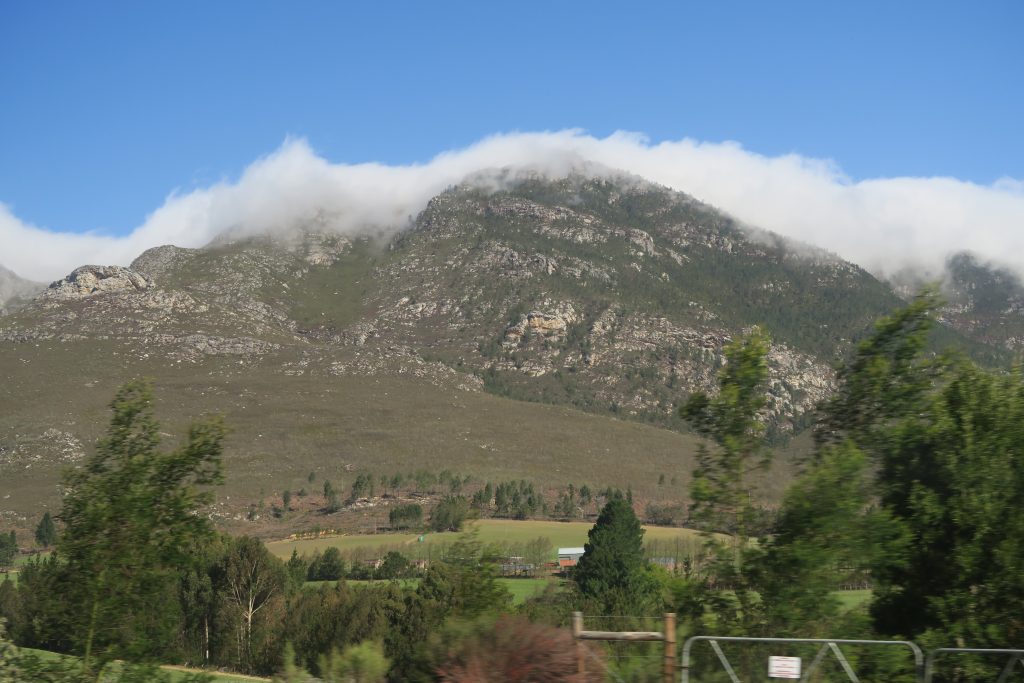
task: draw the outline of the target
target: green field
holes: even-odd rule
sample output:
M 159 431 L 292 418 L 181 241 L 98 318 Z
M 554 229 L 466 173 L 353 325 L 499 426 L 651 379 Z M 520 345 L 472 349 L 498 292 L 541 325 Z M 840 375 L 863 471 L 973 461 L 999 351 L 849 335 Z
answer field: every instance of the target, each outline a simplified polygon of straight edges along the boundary
M 872 595 L 872 591 L 867 588 L 862 590 L 852 590 L 835 592 L 834 594 L 839 600 L 845 611 L 850 611 L 866 605 L 871 599 Z
M 497 578 L 498 582 L 506 587 L 513 596 L 513 604 L 522 604 L 527 599 L 542 592 L 549 584 L 560 585 L 559 579 L 545 578 Z M 379 583 L 389 583 L 385 580 L 346 580 L 347 585 L 364 586 Z M 416 578 L 398 580 L 399 585 L 405 588 L 414 588 L 418 585 L 420 580 Z M 335 584 L 335 581 L 310 581 L 305 583 L 305 587 L 315 587 L 327 584 Z
M 231 674 L 212 672 L 206 672 L 211 674 L 215 683 L 250 683 L 258 681 L 270 681 L 270 679 L 239 674 Z M 64 659 L 69 656 L 49 651 L 29 648 L 18 648 L 24 652 L 33 654 L 43 661 L 48 661 Z M 182 680 L 187 674 L 202 673 L 202 670 L 175 666 L 160 667 L 169 672 L 173 680 Z
M 478 529 L 478 539 L 485 543 L 498 543 L 519 544 L 528 542 L 540 537 L 549 538 L 553 547 L 552 561 L 559 547 L 583 546 L 587 540 L 587 534 L 593 525 L 589 522 L 566 522 L 535 520 L 504 520 L 488 519 L 473 522 L 467 525 L 467 530 Z M 269 542 L 267 546 L 272 553 L 286 560 L 295 550 L 301 555 L 309 555 L 318 550 L 322 551 L 330 547 L 336 547 L 340 550 L 379 550 L 405 547 L 410 552 L 424 545 L 442 545 L 454 542 L 460 536 L 455 533 L 429 533 L 422 536 L 422 543 L 418 540 L 421 536 L 417 534 L 389 534 L 333 536 L 311 539 L 293 539 Z M 644 541 L 680 546 L 687 549 L 699 547 L 701 540 L 699 532 L 689 529 L 647 526 Z

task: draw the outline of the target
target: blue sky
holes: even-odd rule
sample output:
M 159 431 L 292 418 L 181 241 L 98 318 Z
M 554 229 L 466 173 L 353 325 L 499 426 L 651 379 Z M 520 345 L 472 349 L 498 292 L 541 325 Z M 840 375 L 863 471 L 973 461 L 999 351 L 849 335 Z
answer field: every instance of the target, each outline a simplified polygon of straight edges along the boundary
M 900 176 L 950 176 L 987 185 L 1000 177 L 1024 178 L 1024 2 L 695 3 L 395 3 L 135 2 L 77 3 L 9 1 L 0 8 L 0 200 L 24 222 L 59 230 L 123 234 L 137 226 L 174 191 L 184 192 L 239 175 L 249 162 L 276 149 L 288 135 L 305 137 L 318 154 L 333 162 L 420 163 L 447 149 L 464 147 L 492 133 L 580 128 L 600 137 L 620 129 L 645 133 L 653 140 L 739 141 L 746 149 L 768 156 L 789 153 L 834 160 L 852 179 Z

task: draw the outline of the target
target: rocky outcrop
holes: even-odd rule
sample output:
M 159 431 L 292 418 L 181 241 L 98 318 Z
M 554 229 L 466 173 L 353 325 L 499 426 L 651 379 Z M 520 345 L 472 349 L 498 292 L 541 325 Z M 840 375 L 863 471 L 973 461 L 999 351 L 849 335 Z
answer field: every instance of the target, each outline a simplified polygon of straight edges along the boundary
M 153 280 L 145 275 L 125 267 L 117 266 L 103 266 L 87 265 L 78 268 L 65 278 L 51 284 L 43 294 L 44 298 L 56 300 L 70 300 L 81 299 L 97 295 L 134 292 L 146 290 L 154 286 Z
M 164 245 L 146 250 L 130 264 L 130 269 L 138 273 L 144 273 L 149 277 L 160 280 L 166 280 L 167 276 L 179 269 L 199 252 L 199 250 L 182 248 L 170 245 Z

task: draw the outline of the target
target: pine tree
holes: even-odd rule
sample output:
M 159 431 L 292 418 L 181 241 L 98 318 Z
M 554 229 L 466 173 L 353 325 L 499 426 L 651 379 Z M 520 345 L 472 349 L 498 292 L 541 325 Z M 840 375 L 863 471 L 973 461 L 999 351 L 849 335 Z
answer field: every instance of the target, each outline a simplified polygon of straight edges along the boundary
M 641 614 L 650 611 L 657 606 L 657 583 L 650 572 L 643 556 L 643 530 L 630 504 L 620 497 L 610 499 L 602 510 L 595 524 L 589 532 L 585 552 L 573 574 L 573 578 L 581 594 L 597 603 L 608 614 Z
M 47 548 L 55 544 L 57 539 L 57 534 L 56 527 L 48 510 L 44 514 L 35 531 L 35 540 L 42 547 Z

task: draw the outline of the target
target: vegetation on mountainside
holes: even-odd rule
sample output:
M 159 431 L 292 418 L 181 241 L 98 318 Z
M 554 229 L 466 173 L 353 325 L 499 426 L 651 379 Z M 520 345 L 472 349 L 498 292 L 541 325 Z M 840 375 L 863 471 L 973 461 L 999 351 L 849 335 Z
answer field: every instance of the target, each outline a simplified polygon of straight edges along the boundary
M 811 248 L 800 248 L 749 230 L 700 202 L 635 179 L 592 179 L 574 176 L 563 179 L 522 178 L 491 194 L 467 184 L 444 193 L 388 244 L 311 231 L 282 238 L 227 236 L 203 249 L 156 248 L 133 264 L 156 282 L 150 289 L 34 304 L 0 320 L 0 358 L 11 407 L 0 413 L 0 473 L 12 486 L 4 510 L 16 513 L 20 531 L 58 504 L 58 476 L 99 434 L 103 407 L 94 396 L 111 394 L 126 376 L 153 376 L 165 400 L 160 419 L 177 430 L 187 424 L 186 408 L 221 412 L 237 429 L 225 446 L 226 494 L 213 514 L 221 527 L 255 533 L 272 518 L 283 533 L 301 526 L 303 515 L 259 501 L 271 497 L 266 480 L 295 494 L 311 469 L 335 482 L 340 515 L 351 483 L 341 472 L 363 472 L 385 461 L 387 474 L 414 471 L 429 459 L 482 481 L 533 480 L 559 487 L 589 479 L 620 488 L 633 484 L 644 501 L 658 498 L 651 482 L 660 474 L 686 479 L 698 439 L 622 423 L 627 420 L 685 431 L 676 408 L 692 391 L 712 391 L 724 346 L 752 324 L 761 324 L 774 340 L 767 435 L 780 443 L 813 422 L 812 406 L 830 389 L 830 364 L 898 300 L 889 288 L 860 269 Z M 777 479 L 759 491 L 759 502 L 775 504 L 791 473 L 777 469 Z M 976 345 L 997 361 L 1006 357 L 1003 341 L 989 335 L 999 347 Z M 523 322 L 532 313 L 552 316 L 549 329 Z M 990 330 L 998 309 L 978 296 Z M 624 455 L 633 461 L 629 479 L 618 465 Z M 557 411 L 504 398 L 558 405 Z M 569 407 L 604 417 L 592 420 Z
M 357 565 L 334 547 L 309 560 L 294 552 L 285 563 L 254 538 L 213 536 L 197 511 L 205 499 L 194 487 L 216 482 L 221 426 L 208 422 L 192 430 L 188 445 L 170 453 L 157 451 L 148 388 L 130 384 L 119 393 L 111 426 L 85 467 L 70 475 L 75 483 L 61 516 L 66 522 L 52 556 L 27 564 L 18 586 L 0 583 L 0 617 L 9 619 L 17 643 L 85 654 L 81 667 L 92 672 L 114 652 L 141 662 L 156 660 L 229 667 L 235 670 L 329 679 L 358 662 L 393 681 L 469 680 L 487 650 L 496 665 L 518 667 L 503 633 L 542 634 L 546 642 L 567 642 L 563 627 L 575 608 L 592 615 L 623 614 L 635 622 L 667 610 L 679 614 L 681 632 L 755 636 L 836 637 L 901 636 L 934 646 L 958 643 L 978 647 L 1006 647 L 1020 639 L 1018 614 L 1024 609 L 1024 515 L 1021 451 L 1024 446 L 1024 374 L 986 372 L 963 358 L 930 356 L 925 342 L 938 302 L 927 294 L 879 324 L 839 373 L 841 388 L 822 408 L 818 447 L 785 497 L 767 535 L 752 542 L 721 544 L 708 537 L 711 561 L 653 564 L 644 557 L 643 533 L 628 495 L 609 493 L 570 583 L 560 590 L 553 587 L 518 604 L 497 576 L 498 565 L 511 563 L 507 553 L 471 531 L 421 568 L 396 548 L 372 569 L 390 581 L 352 584 L 334 579 Z M 717 397 L 694 397 L 683 411 L 715 439 L 695 476 L 702 506 L 742 521 L 746 497 L 736 471 L 756 463 L 760 446 L 755 422 L 766 345 L 757 331 L 733 344 Z M 906 663 L 862 652 L 850 657 L 861 676 L 899 682 L 908 674 Z M 615 645 L 603 665 L 641 680 L 661 667 L 656 657 L 649 672 Z M 565 680 L 572 662 L 549 650 L 531 661 L 542 675 Z M 874 588 L 870 607 L 852 608 L 834 595 L 838 587 L 859 584 Z M 748 677 L 764 668 L 757 648 L 730 655 L 738 674 Z M 990 679 L 982 661 L 964 660 L 956 672 L 958 682 Z M 2 642 L 8 671 L 27 660 Z M 690 673 L 705 674 L 718 660 L 698 657 Z M 517 612 L 539 625 L 499 617 Z M 461 493 L 449 493 L 462 509 L 471 505 Z M 449 491 L 463 478 L 449 472 Z

